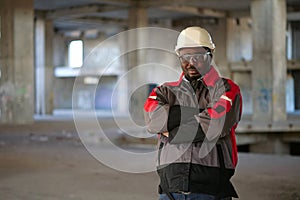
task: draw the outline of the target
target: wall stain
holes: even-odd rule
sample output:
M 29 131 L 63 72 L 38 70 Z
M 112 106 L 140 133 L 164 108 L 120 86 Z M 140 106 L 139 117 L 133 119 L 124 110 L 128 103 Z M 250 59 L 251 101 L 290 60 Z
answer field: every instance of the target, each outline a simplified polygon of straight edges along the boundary
M 272 88 L 269 88 L 265 86 L 267 84 L 262 80 L 257 80 L 258 86 L 257 91 L 259 91 L 257 99 L 259 104 L 260 110 L 263 112 L 269 112 L 270 110 L 270 104 L 272 101 Z
M 15 91 L 14 85 L 12 83 L 8 82 L 4 83 L 5 84 L 0 85 L 0 121 L 4 121 L 3 122 L 12 120 L 13 113 L 13 102 Z

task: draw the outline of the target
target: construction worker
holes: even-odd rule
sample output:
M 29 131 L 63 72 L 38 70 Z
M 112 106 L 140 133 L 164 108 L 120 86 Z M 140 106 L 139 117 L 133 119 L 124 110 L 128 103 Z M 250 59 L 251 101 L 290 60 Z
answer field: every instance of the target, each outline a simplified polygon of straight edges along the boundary
M 230 180 L 234 174 L 237 163 L 237 149 L 235 137 L 235 130 L 241 117 L 242 109 L 242 99 L 239 87 L 231 80 L 220 76 L 212 62 L 215 46 L 210 34 L 204 29 L 200 27 L 188 27 L 179 33 L 175 50 L 180 60 L 182 70 L 182 74 L 177 82 L 168 82 L 153 89 L 146 101 L 144 105 L 144 110 L 145 120 L 147 128 L 150 133 L 158 134 L 158 142 L 157 171 L 160 178 L 159 191 L 159 199 L 162 200 L 172 199 L 209 200 L 217 199 L 228 200 L 238 196 Z

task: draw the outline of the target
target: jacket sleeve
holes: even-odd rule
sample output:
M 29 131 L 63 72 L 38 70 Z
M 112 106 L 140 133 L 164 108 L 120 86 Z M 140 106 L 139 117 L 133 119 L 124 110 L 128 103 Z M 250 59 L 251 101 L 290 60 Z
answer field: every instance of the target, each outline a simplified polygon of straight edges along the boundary
M 180 125 L 176 126 L 168 126 L 169 132 L 169 141 L 174 144 L 179 143 L 202 142 L 205 138 L 211 141 L 230 134 L 232 128 L 235 128 L 240 119 L 241 115 L 242 101 L 240 91 L 238 86 L 231 81 L 227 82 L 220 79 L 219 83 L 213 86 L 209 86 L 210 100 L 207 106 L 204 110 L 200 110 L 191 112 L 191 108 L 187 108 L 182 106 L 180 107 L 181 115 L 178 111 L 176 116 L 181 116 Z M 174 107 L 170 107 L 170 114 L 169 118 L 173 118 L 172 112 L 171 112 Z
M 160 86 L 155 88 L 154 88 L 146 100 L 145 104 L 144 105 L 144 116 L 145 122 L 148 132 L 155 134 L 156 133 L 160 133 L 167 132 L 167 125 L 169 109 L 169 105 L 166 96 L 163 91 L 165 91 Z
M 192 107 L 183 106 L 175 105 L 176 106 L 171 106 L 169 110 L 168 126 L 169 134 L 169 139 L 170 143 L 176 144 L 181 143 L 189 143 L 199 141 L 203 141 L 205 137 L 205 135 L 195 117 L 198 113 L 202 111 L 204 109 L 200 109 Z
M 232 128 L 240 121 L 242 109 L 242 99 L 239 87 L 234 83 L 230 80 L 225 80 L 221 79 L 210 91 L 211 95 L 211 100 L 206 109 L 197 116 L 195 116 L 205 134 L 206 138 L 210 141 L 217 138 L 221 137 L 225 137 L 226 135 L 230 134 Z

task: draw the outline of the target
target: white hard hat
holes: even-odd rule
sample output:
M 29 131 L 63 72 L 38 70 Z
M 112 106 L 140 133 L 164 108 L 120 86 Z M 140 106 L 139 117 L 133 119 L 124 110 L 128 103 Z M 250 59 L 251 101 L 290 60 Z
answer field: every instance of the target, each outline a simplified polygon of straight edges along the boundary
M 212 53 L 215 48 L 215 44 L 214 44 L 210 35 L 206 30 L 200 27 L 192 26 L 194 27 L 189 27 L 181 31 L 179 35 L 177 40 L 177 44 L 175 48 L 175 52 L 179 55 L 179 50 L 183 48 L 196 47 L 206 47 L 210 49 Z

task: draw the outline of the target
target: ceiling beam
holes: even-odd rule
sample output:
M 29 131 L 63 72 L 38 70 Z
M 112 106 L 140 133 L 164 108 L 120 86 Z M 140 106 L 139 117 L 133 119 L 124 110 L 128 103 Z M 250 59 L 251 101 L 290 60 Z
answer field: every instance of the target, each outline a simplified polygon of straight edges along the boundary
M 77 18 L 81 17 L 95 13 L 103 12 L 114 11 L 122 9 L 122 7 L 112 6 L 102 5 L 104 6 L 94 5 L 90 5 L 86 6 L 72 7 L 68 8 L 60 9 L 49 11 L 47 12 L 46 17 L 49 19 L 68 18 Z
M 68 23 L 86 24 L 103 25 L 112 24 L 118 26 L 123 26 L 127 25 L 127 21 L 125 20 L 106 18 L 78 18 L 76 19 L 72 19 L 64 20 L 62 21 L 58 20 L 55 22 Z
M 113 25 L 106 25 L 94 27 L 95 26 L 82 26 L 79 28 L 78 29 L 78 25 L 73 25 L 75 26 L 71 26 L 65 27 L 66 26 L 60 27 L 58 27 L 60 28 L 55 31 L 58 33 L 63 33 L 77 31 L 82 32 L 90 30 L 107 31 L 106 30 L 108 31 L 112 29 L 117 30 L 122 30 L 126 29 L 122 27 L 118 27 Z
M 287 14 L 287 20 L 290 21 L 299 21 L 300 19 L 300 12 L 290 12 L 288 13 Z
M 131 2 L 131 0 L 97 0 L 97 3 L 105 4 L 109 5 L 122 6 L 129 6 Z
M 72 30 L 82 30 L 97 29 L 101 29 L 104 27 L 116 27 L 123 28 L 127 26 L 127 22 L 125 20 L 121 20 L 102 18 L 92 19 L 86 18 L 82 18 L 80 19 L 75 19 L 61 20 L 57 20 L 55 23 L 55 27 L 59 29 L 60 33 L 61 32 Z
M 155 0 L 138 0 L 140 1 L 136 1 L 136 5 L 140 5 L 139 6 L 148 8 L 153 7 L 171 6 L 184 5 L 186 2 L 186 0 L 175 0 L 177 1 L 171 0 L 159 0 L 161 1 Z
M 203 9 L 192 6 L 161 6 L 160 8 L 165 10 L 184 13 L 195 15 L 198 16 L 209 17 L 222 18 L 226 17 L 226 12 L 222 11 L 218 11 L 211 9 Z
M 228 14 L 228 16 L 226 17 L 235 18 L 250 17 L 251 15 L 250 10 L 236 10 L 234 11 L 229 11 Z

